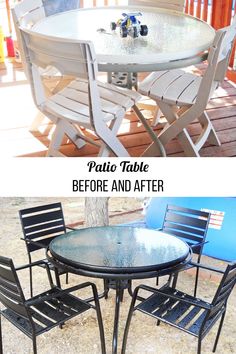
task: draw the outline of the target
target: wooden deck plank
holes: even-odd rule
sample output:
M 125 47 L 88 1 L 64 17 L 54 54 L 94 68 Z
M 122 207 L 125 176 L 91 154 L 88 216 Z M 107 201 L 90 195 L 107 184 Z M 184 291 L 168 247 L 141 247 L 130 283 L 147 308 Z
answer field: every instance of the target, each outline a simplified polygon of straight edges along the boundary
M 21 156 L 38 157 L 45 156 L 48 145 L 50 141 L 50 135 L 53 130 L 53 126 L 46 117 L 42 122 L 39 130 L 30 131 L 31 125 L 36 116 L 40 114 L 35 107 L 32 98 L 29 86 L 25 78 L 21 65 L 17 64 L 6 63 L 0 65 L 0 86 L 1 104 L 0 137 L 0 154 L 3 156 Z M 206 143 L 200 152 L 201 156 L 236 156 L 236 85 L 227 80 L 225 80 L 220 88 L 216 92 L 214 97 L 207 106 L 207 111 L 220 139 L 222 145 L 218 147 L 211 146 Z M 135 157 L 140 155 L 147 147 L 151 142 L 148 135 L 133 112 L 128 112 L 119 131 L 119 138 L 128 150 L 131 155 Z M 98 148 L 87 144 L 85 147 L 79 150 L 65 137 L 61 151 L 68 156 L 96 156 Z M 181 147 L 175 139 L 166 146 L 168 156 L 184 156 Z M 200 132 L 200 127 L 198 123 L 193 123 L 189 128 L 190 135 L 194 140 Z M 142 107 L 151 108 L 155 107 L 153 102 L 144 98 L 141 105 Z M 204 68 L 204 64 L 193 69 L 198 73 Z M 155 129 L 157 134 L 164 125 L 159 124 Z M 146 110 L 144 113 L 149 117 L 152 117 L 152 113 Z M 142 74 L 138 77 L 141 79 L 146 75 Z M 148 102 L 148 106 L 144 105 Z M 90 137 L 90 133 L 86 133 Z

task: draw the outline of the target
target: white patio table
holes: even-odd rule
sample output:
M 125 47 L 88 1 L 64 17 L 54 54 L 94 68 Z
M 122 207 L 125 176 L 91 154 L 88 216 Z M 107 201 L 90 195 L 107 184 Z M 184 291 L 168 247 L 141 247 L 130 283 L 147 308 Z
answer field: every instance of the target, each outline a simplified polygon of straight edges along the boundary
M 99 70 L 107 72 L 115 71 L 132 72 L 146 72 L 169 69 L 191 65 L 202 61 L 204 57 L 203 52 L 207 50 L 212 42 L 215 34 L 214 29 L 206 23 L 200 20 L 185 14 L 171 10 L 150 7 L 124 6 L 114 6 L 116 7 L 88 8 L 75 10 L 61 13 L 44 18 L 35 24 L 32 28 L 35 31 L 46 35 L 83 40 L 89 40 L 93 41 L 98 60 Z M 140 36 L 135 39 L 129 36 L 126 38 L 121 38 L 119 30 L 113 31 L 110 30 L 110 22 L 115 22 L 122 17 L 122 13 L 133 12 L 142 12 L 141 23 L 147 25 L 149 30 L 148 35 L 144 37 Z

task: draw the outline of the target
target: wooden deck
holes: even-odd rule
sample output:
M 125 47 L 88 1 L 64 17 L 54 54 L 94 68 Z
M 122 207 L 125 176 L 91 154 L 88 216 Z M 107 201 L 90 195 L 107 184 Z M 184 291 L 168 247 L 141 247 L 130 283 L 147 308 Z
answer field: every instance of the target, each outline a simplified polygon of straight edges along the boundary
M 45 156 L 53 129 L 53 125 L 44 117 L 38 112 L 34 105 L 31 94 L 30 89 L 20 64 L 7 62 L 0 65 L 0 88 L 1 106 L 0 110 L 1 114 L 0 125 L 0 154 L 4 157 L 20 156 L 35 157 Z M 207 108 L 208 113 L 215 128 L 222 145 L 217 147 L 206 144 L 200 151 L 201 156 L 208 157 L 213 156 L 224 157 L 236 156 L 236 85 L 226 79 L 223 84 L 209 104 Z M 128 150 L 131 156 L 136 157 L 142 153 L 150 143 L 150 139 L 143 127 L 133 112 L 129 112 L 124 120 L 119 132 L 119 138 Z M 61 150 L 66 156 L 96 156 L 98 150 L 95 146 L 87 145 L 79 150 L 66 138 Z M 184 156 L 182 150 L 177 141 L 172 141 L 167 146 L 167 152 L 168 156 Z M 148 109 L 154 107 L 154 103 L 144 97 L 141 107 L 144 109 L 144 113 L 151 123 L 152 119 L 152 110 Z M 189 129 L 191 135 L 194 139 L 199 132 L 200 126 L 196 123 L 192 123 Z M 36 118 L 42 119 L 39 129 L 35 129 L 32 124 Z M 164 121 L 162 117 L 161 123 L 154 129 L 157 133 L 163 127 Z M 202 69 L 204 66 L 199 67 L 196 70 Z M 91 133 L 86 132 L 90 137 Z

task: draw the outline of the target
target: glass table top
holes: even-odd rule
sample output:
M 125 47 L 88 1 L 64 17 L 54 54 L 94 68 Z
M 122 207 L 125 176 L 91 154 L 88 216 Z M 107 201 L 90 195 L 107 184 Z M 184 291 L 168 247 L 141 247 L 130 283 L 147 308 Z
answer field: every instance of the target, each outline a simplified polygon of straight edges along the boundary
M 145 7 L 140 8 L 134 7 L 110 7 L 86 9 L 81 9 L 62 13 L 50 16 L 40 21 L 33 26 L 33 30 L 42 34 L 66 38 L 84 40 L 90 40 L 93 42 L 99 63 L 103 62 L 132 64 L 136 63 L 140 64 L 161 63 L 188 58 L 198 54 L 200 52 L 208 49 L 214 38 L 215 33 L 214 29 L 204 22 L 185 14 L 165 9 Z M 110 30 L 110 22 L 115 22 L 122 17 L 122 12 L 139 11 L 143 14 L 139 18 L 142 24 L 147 24 L 149 32 L 147 36 L 139 36 L 135 39 L 129 36 L 126 38 L 121 38 L 118 27 L 115 32 Z M 105 32 L 99 32 L 99 29 L 104 29 Z
M 189 246 L 181 240 L 175 237 L 159 231 L 123 226 L 109 226 L 105 227 L 98 227 L 81 229 L 56 237 L 50 244 L 49 248 L 53 256 L 57 259 L 65 263 L 81 268 L 107 272 L 109 271 L 116 272 L 130 272 L 161 269 L 165 267 L 177 264 L 186 259 L 189 253 Z

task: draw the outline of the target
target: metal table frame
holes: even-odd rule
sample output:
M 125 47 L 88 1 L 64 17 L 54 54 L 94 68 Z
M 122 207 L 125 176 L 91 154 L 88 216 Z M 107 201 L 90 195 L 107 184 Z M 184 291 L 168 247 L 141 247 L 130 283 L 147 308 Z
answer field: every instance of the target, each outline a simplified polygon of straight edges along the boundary
M 151 278 L 178 273 L 186 264 L 190 262 L 192 253 L 189 247 L 189 252 L 187 256 L 183 261 L 178 263 L 171 266 L 161 267 L 156 270 L 152 270 L 131 272 L 121 273 L 109 272 L 104 272 L 90 269 L 86 269 L 83 267 L 79 267 L 79 265 L 72 262 L 68 263 L 63 260 L 63 261 L 56 258 L 48 248 L 47 253 L 47 257 L 50 262 L 56 267 L 61 268 L 68 272 L 84 276 L 95 278 L 100 278 L 104 280 L 107 286 L 107 290 L 103 293 L 106 299 L 108 292 L 111 288 L 116 290 L 115 312 L 114 319 L 113 339 L 112 344 L 112 354 L 117 354 L 118 336 L 119 319 L 120 309 L 120 303 L 122 302 L 124 290 L 127 289 L 132 297 L 131 280 L 138 279 L 144 279 Z

